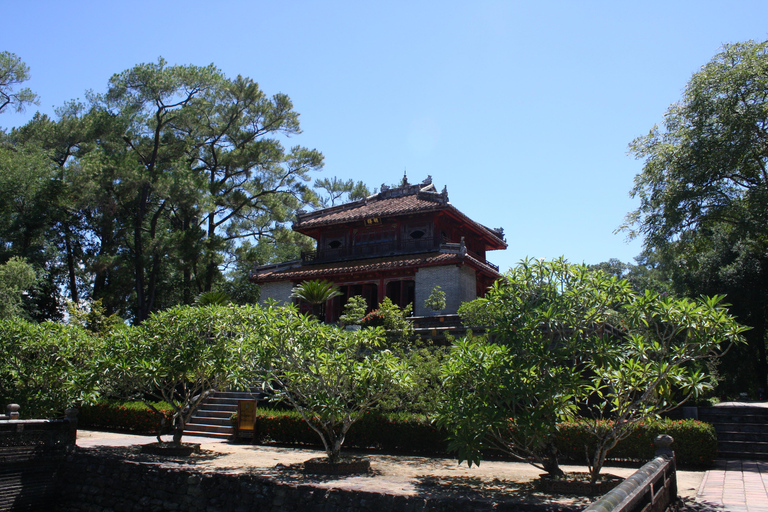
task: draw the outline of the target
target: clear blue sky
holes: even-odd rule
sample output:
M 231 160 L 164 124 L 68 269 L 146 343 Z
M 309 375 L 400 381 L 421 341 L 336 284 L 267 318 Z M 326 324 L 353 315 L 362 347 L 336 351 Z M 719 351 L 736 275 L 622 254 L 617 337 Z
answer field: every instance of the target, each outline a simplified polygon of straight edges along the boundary
M 642 249 L 639 241 L 626 244 L 624 234 L 613 234 L 627 213 L 638 205 L 628 194 L 642 163 L 627 155 L 627 144 L 662 121 L 666 107 L 678 100 L 689 78 L 727 42 L 768 39 L 768 1 L 747 1 L 541 2 L 483 1 L 226 1 L 24 1 L 1 0 L 0 49 L 18 54 L 30 67 L 32 79 L 26 84 L 41 96 L 40 110 L 50 114 L 67 100 L 83 98 L 85 90 L 104 91 L 110 75 L 162 56 L 171 64 L 216 65 L 232 78 L 239 74 L 255 79 L 267 94 L 287 93 L 301 117 L 303 133 L 289 141 L 323 151 L 326 167 L 320 175 L 363 180 L 372 187 L 398 182 L 406 169 L 411 183 L 431 175 L 438 189 L 447 185 L 451 202 L 468 216 L 490 227 L 504 227 L 509 249 L 488 256 L 504 270 L 526 256 L 548 259 L 562 255 L 575 262 L 596 263 L 614 257 L 630 262 Z M 7 128 L 24 123 L 35 111 L 33 107 L 23 115 L 3 114 L 0 126 Z

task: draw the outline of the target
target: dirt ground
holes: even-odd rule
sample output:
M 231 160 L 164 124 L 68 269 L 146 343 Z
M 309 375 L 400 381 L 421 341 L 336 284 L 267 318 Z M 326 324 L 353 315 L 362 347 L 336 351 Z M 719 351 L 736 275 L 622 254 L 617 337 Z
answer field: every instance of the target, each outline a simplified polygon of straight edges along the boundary
M 513 499 L 521 502 L 577 505 L 590 503 L 593 499 L 566 495 L 548 495 L 536 491 L 532 482 L 543 472 L 526 463 L 487 461 L 471 468 L 452 459 L 365 453 L 371 462 L 371 470 L 368 474 L 351 476 L 321 476 L 304 474 L 301 469 L 302 462 L 315 457 L 324 456 L 324 452 L 317 450 L 229 443 L 202 437 L 184 437 L 183 442 L 201 443 L 201 453 L 185 458 L 163 457 L 163 462 L 200 471 L 258 474 L 286 483 L 315 485 L 319 487 L 333 488 L 412 496 L 443 496 L 461 498 Z M 77 443 L 80 448 L 116 452 L 136 461 L 158 462 L 157 456 L 139 454 L 139 446 L 157 440 L 153 437 L 79 430 Z M 678 471 L 678 487 L 680 496 L 691 498 L 695 496 L 704 475 L 704 471 Z M 631 475 L 637 468 L 605 467 L 603 472 L 625 478 Z M 584 466 L 562 466 L 565 472 L 586 472 Z M 353 451 L 345 451 L 346 455 L 360 455 Z

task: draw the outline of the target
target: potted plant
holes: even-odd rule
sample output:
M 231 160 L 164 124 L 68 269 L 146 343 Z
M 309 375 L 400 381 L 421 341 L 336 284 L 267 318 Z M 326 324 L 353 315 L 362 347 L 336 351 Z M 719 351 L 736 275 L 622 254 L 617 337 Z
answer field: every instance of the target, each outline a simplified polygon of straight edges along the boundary
M 349 298 L 343 309 L 343 313 L 340 318 L 341 325 L 345 327 L 348 330 L 359 330 L 367 309 L 367 301 L 362 295 L 356 295 Z
M 446 294 L 438 284 L 432 290 L 430 294 L 424 303 L 425 307 L 433 312 L 433 315 L 437 315 L 441 311 L 446 308 Z

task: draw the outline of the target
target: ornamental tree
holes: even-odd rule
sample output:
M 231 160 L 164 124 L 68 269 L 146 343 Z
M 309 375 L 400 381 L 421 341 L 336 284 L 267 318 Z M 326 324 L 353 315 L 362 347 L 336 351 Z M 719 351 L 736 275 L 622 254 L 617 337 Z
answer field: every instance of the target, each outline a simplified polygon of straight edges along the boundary
M 432 290 L 430 294 L 424 303 L 424 306 L 429 309 L 436 313 L 438 313 L 446 308 L 446 294 L 438 284 Z
M 49 322 L 37 324 L 18 318 L 0 320 L 0 403 L 18 403 L 21 407 L 21 414 L 26 418 L 43 418 L 62 416 L 65 409 L 96 398 L 98 373 L 95 364 L 101 348 L 100 340 L 79 327 Z
M 463 306 L 459 312 L 467 325 L 488 326 L 488 338 L 470 336 L 455 343 L 444 367 L 446 398 L 439 406 L 437 422 L 451 431 L 450 448 L 457 451 L 460 461 L 479 464 L 482 448 L 494 448 L 526 461 L 554 476 L 562 475 L 555 443 L 558 422 L 574 418 L 584 382 L 576 370 L 592 356 L 593 342 L 600 325 L 606 322 L 616 302 L 626 299 L 631 292 L 627 283 L 567 262 L 563 259 L 547 262 L 530 259 L 522 261 L 493 285 L 485 297 Z
M 583 389 L 589 398 L 581 405 L 581 416 L 591 428 L 593 444 L 585 447 L 591 482 L 596 481 L 609 451 L 621 440 L 629 436 L 636 424 L 650 417 L 656 417 L 714 388 L 717 382 L 706 363 L 714 360 L 723 349 L 740 340 L 740 334 L 748 329 L 737 324 L 722 302 L 723 296 L 705 297 L 695 300 L 659 295 L 648 290 L 644 295 L 634 295 L 630 302 L 619 305 L 616 318 L 619 334 L 597 338 L 597 356 L 586 361 L 586 382 Z
M 635 423 L 669 410 L 713 387 L 715 379 L 706 373 L 706 364 L 737 340 L 745 328 L 738 325 L 720 302 L 723 297 L 703 298 L 698 301 L 661 296 L 649 291 L 642 295 L 635 293 L 628 282 L 561 259 L 551 262 L 523 261 L 494 285 L 485 298 L 474 301 L 459 311 L 469 324 L 488 325 L 489 339 L 468 337 L 455 343 L 444 369 L 447 398 L 440 406 L 438 421 L 451 432 L 451 447 L 459 453 L 459 459 L 479 464 L 481 448 L 496 448 L 529 462 L 553 475 L 561 475 L 554 442 L 558 421 L 574 419 L 578 413 L 591 425 L 594 442 L 584 447 L 592 480 L 596 481 L 609 450 L 629 434 Z
M 239 331 L 241 325 L 235 308 L 219 306 L 194 307 L 182 306 L 154 314 L 141 326 L 115 331 L 107 342 L 101 370 L 108 394 L 144 401 L 154 412 L 164 417 L 153 405 L 151 401 L 166 401 L 173 410 L 172 419 L 173 443 L 180 444 L 185 426 L 207 396 L 226 385 L 236 373 L 238 351 L 236 345 L 243 338 Z
M 294 287 L 290 296 L 292 298 L 301 300 L 309 303 L 312 307 L 312 312 L 317 318 L 322 320 L 324 316 L 324 307 L 326 302 L 336 297 L 341 295 L 339 288 L 329 281 L 319 280 L 313 280 L 305 281 Z
M 340 452 L 349 428 L 368 411 L 378 406 L 381 400 L 391 393 L 397 383 L 407 379 L 404 366 L 391 352 L 369 349 L 381 344 L 384 338 L 380 329 L 366 329 L 359 331 L 344 331 L 335 326 L 321 324 L 310 317 L 299 315 L 293 307 L 278 308 L 273 304 L 259 313 L 270 322 L 258 321 L 249 335 L 249 346 L 258 364 L 255 375 L 264 377 L 263 387 L 270 393 L 294 407 L 309 426 L 321 439 L 329 461 L 334 463 L 340 461 Z M 276 315 L 272 312 L 276 309 L 281 312 Z

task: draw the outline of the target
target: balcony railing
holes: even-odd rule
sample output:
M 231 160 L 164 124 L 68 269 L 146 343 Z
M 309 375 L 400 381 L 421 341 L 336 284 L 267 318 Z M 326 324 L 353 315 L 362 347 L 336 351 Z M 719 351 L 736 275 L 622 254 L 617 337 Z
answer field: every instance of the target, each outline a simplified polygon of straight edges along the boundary
M 327 248 L 316 251 L 302 252 L 302 262 L 310 262 L 317 263 L 321 262 L 338 261 L 361 258 L 378 257 L 401 254 L 407 254 L 437 250 L 439 246 L 439 239 L 425 237 L 420 239 L 413 239 L 400 241 L 392 240 L 374 243 L 369 243 L 336 248 Z
M 442 238 L 425 237 L 418 239 L 398 240 L 390 240 L 382 242 L 355 245 L 333 249 L 327 248 L 316 251 L 303 251 L 301 257 L 303 263 L 320 263 L 340 261 L 364 258 L 382 257 L 398 255 L 411 254 L 436 251 L 440 249 L 454 249 L 458 250 L 460 244 L 441 244 Z M 474 258 L 498 271 L 499 267 L 490 263 L 483 257 L 476 253 L 468 251 Z

